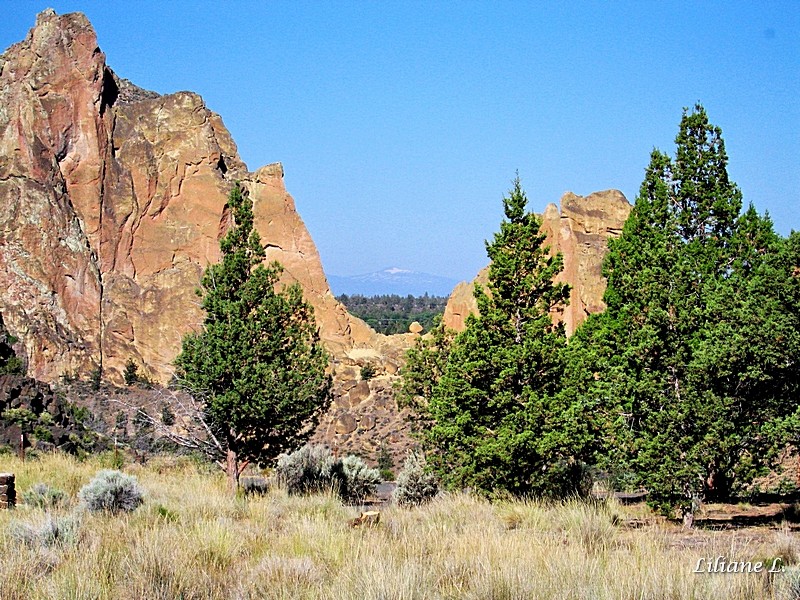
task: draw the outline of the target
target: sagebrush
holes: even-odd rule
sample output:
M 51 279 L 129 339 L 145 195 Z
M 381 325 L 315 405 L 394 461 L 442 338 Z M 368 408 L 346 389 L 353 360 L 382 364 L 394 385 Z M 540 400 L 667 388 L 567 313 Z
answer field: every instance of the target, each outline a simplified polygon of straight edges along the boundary
M 335 473 L 338 467 L 337 462 L 331 451 L 325 446 L 308 444 L 291 453 L 281 455 L 278 459 L 275 471 L 275 475 L 291 494 L 303 494 L 315 492 L 329 491 L 337 487 L 339 479 Z
M 9 523 L 8 534 L 10 539 L 29 546 L 45 548 L 60 545 L 70 546 L 76 544 L 79 539 L 81 521 L 79 515 L 56 515 L 48 514 L 45 518 L 32 521 L 16 520 Z
M 358 457 L 352 455 L 348 455 L 341 461 L 343 478 L 340 487 L 340 494 L 344 501 L 351 503 L 363 503 L 369 496 L 374 494 L 378 483 L 380 483 L 381 479 L 380 471 L 374 468 L 370 468 L 364 460 Z
M 327 447 L 316 445 L 307 445 L 294 452 L 279 457 L 275 472 L 278 479 L 291 494 L 303 494 L 332 491 L 338 493 L 345 502 L 354 503 L 362 502 L 375 492 L 376 486 L 381 481 L 380 472 L 376 469 L 370 468 L 363 459 L 350 455 L 338 460 Z
M 55 487 L 49 486 L 48 484 L 39 482 L 31 486 L 29 489 L 22 493 L 22 499 L 25 504 L 32 507 L 46 509 L 50 509 L 59 507 L 65 504 L 67 500 L 67 496 L 65 492 Z
M 438 481 L 433 473 L 426 471 L 426 462 L 423 454 L 412 452 L 406 458 L 403 469 L 397 478 L 397 486 L 393 493 L 393 500 L 398 504 L 407 506 L 419 505 L 432 499 L 439 493 Z
M 89 510 L 96 512 L 105 511 L 113 513 L 133 511 L 144 502 L 144 493 L 136 478 L 116 470 L 102 470 L 85 486 L 79 491 L 79 497 Z

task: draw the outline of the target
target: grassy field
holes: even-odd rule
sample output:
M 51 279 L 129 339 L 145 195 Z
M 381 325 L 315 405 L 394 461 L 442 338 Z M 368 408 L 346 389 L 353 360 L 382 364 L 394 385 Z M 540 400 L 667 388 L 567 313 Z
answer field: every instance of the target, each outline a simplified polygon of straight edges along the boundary
M 190 599 L 309 598 L 332 599 L 594 599 L 724 599 L 797 598 L 800 578 L 794 566 L 778 574 L 693 573 L 699 559 L 723 556 L 732 561 L 750 561 L 782 556 L 791 564 L 797 559 L 799 544 L 788 528 L 685 532 L 670 523 L 655 522 L 633 530 L 625 525 L 630 509 L 616 505 L 578 502 L 550 503 L 512 501 L 491 503 L 466 495 L 444 495 L 425 507 L 410 509 L 391 506 L 382 509 L 380 524 L 374 528 L 349 528 L 348 522 L 360 509 L 343 506 L 335 496 L 290 497 L 280 490 L 248 499 L 228 497 L 223 477 L 185 460 L 157 458 L 145 466 L 127 464 L 123 471 L 136 476 L 147 494 L 145 503 L 133 513 L 120 516 L 93 514 L 80 507 L 76 493 L 105 465 L 100 457 L 82 463 L 61 454 L 24 462 L 8 456 L 0 456 L 0 471 L 16 473 L 18 495 L 39 481 L 63 489 L 70 496 L 67 504 L 49 512 L 21 505 L 15 511 L 0 511 L 0 596 L 3 600 L 68 599 Z M 56 540 L 25 538 L 18 531 L 46 530 L 52 521 L 63 525 Z

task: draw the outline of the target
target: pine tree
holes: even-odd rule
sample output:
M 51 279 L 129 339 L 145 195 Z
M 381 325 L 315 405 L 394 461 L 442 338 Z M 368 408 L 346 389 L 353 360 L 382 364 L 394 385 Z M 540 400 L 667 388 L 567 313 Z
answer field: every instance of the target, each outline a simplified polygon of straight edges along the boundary
M 320 414 L 329 406 L 331 380 L 326 372 L 329 359 L 320 344 L 312 307 L 304 301 L 298 284 L 276 291 L 282 268 L 277 262 L 264 266 L 265 251 L 253 226 L 252 202 L 237 184 L 230 194 L 228 204 L 234 223 L 220 243 L 221 262 L 209 266 L 202 279 L 203 308 L 206 313 L 203 331 L 185 336 L 181 354 L 176 358 L 177 376 L 202 406 L 202 417 L 215 444 L 208 446 L 218 449 L 216 458 L 226 471 L 233 491 L 237 488 L 239 474 L 250 461 L 265 462 L 297 447 L 308 438 Z
M 422 432 L 432 466 L 448 487 L 468 487 L 487 494 L 503 491 L 515 494 L 562 494 L 575 490 L 581 468 L 575 459 L 582 436 L 573 436 L 580 423 L 572 407 L 564 405 L 559 391 L 566 337 L 562 325 L 554 325 L 550 314 L 568 303 L 569 286 L 552 281 L 562 268 L 561 255 L 550 256 L 537 216 L 527 211 L 527 198 L 517 177 L 509 197 L 503 199 L 506 219 L 486 250 L 491 261 L 487 291 L 476 285 L 475 292 L 479 314 L 468 317 L 465 328 L 449 345 L 441 375 L 434 384 L 424 413 L 431 425 Z
M 650 493 L 650 501 L 668 513 L 675 508 L 689 514 L 696 500 L 723 498 L 753 481 L 784 447 L 795 418 L 790 394 L 791 360 L 783 352 L 798 352 L 797 312 L 784 300 L 790 281 L 788 261 L 781 253 L 782 242 L 773 232 L 771 222 L 751 209 L 741 215 L 741 191 L 728 179 L 726 153 L 720 129 L 710 124 L 703 108 L 698 105 L 691 113 L 685 111 L 679 128 L 675 161 L 654 150 L 636 203 L 619 239 L 611 242 L 604 270 L 608 280 L 606 313 L 591 318 L 570 343 L 571 362 L 586 365 L 571 385 L 589 388 L 588 398 L 605 421 L 598 429 L 611 448 L 605 467 L 627 469 Z

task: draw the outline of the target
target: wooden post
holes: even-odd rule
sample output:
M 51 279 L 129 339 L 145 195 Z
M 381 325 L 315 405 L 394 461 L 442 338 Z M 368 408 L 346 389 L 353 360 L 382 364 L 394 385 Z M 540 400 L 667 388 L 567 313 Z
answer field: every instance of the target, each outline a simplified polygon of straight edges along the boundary
M 13 509 L 16 503 L 15 482 L 14 474 L 6 473 L 0 473 L 0 509 Z
M 24 432 L 21 432 L 20 434 L 19 455 L 20 459 L 24 464 L 25 458 L 25 446 L 24 448 L 25 437 Z

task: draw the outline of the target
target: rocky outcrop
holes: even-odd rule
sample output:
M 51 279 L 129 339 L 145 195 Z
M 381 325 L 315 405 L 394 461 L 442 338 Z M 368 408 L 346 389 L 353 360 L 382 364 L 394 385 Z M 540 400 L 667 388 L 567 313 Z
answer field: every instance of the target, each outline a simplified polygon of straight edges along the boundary
M 133 359 L 147 377 L 167 382 L 183 336 L 203 321 L 195 292 L 204 267 L 219 258 L 218 241 L 228 224 L 225 202 L 234 180 L 240 180 L 254 201 L 255 225 L 267 247 L 267 257 L 285 265 L 284 281 L 298 281 L 316 310 L 322 338 L 335 355 L 345 357 L 355 348 L 378 345 L 374 331 L 350 315 L 331 295 L 316 249 L 283 183 L 283 168 L 277 163 L 249 173 L 220 117 L 207 109 L 199 95 L 185 92 L 161 96 L 117 77 L 106 64 L 91 25 L 81 13 L 58 16 L 51 9 L 40 14 L 28 36 L 0 57 L 0 307 L 10 331 L 22 341 L 30 375 L 49 382 L 65 374 L 85 375 L 99 367 L 111 380 L 118 379 L 127 360 Z
M 354 454 L 362 457 L 372 465 L 376 465 L 381 452 L 386 451 L 391 458 L 396 473 L 402 466 L 408 452 L 415 444 L 410 434 L 407 422 L 408 410 L 399 410 L 394 397 L 394 387 L 397 377 L 381 375 L 368 380 L 360 379 L 356 366 L 340 368 L 334 390 L 335 399 L 331 408 L 321 420 L 311 441 L 329 446 L 339 455 Z
M 8 334 L 0 313 L 0 445 L 15 448 L 34 446 L 47 449 L 58 448 L 71 452 L 95 448 L 97 440 L 74 415 L 62 396 L 53 391 L 49 385 L 26 376 L 24 363 L 19 360 L 13 347 L 17 340 Z
M 550 203 L 542 216 L 542 229 L 547 235 L 546 243 L 553 253 L 559 252 L 563 255 L 564 268 L 557 280 L 571 284 L 570 303 L 563 312 L 552 315 L 556 320 L 563 321 L 568 335 L 572 334 L 588 315 L 604 310 L 603 295 L 605 291 L 606 283 L 602 275 L 602 263 L 607 251 L 608 239 L 619 235 L 632 207 L 622 193 L 616 190 L 608 190 L 581 197 L 569 192 L 561 197 L 561 209 Z M 446 326 L 459 331 L 463 328 L 466 317 L 477 309 L 473 294 L 474 282 L 485 285 L 488 280 L 488 266 L 480 271 L 473 283 L 460 283 L 454 290 L 448 302 L 443 319 Z
M 336 400 L 313 437 L 340 452 L 356 452 L 373 462 L 382 443 L 387 443 L 398 467 L 411 444 L 403 418 L 393 399 L 392 383 L 417 332 L 383 337 L 349 314 L 332 296 L 315 246 L 283 184 L 283 167 L 277 163 L 249 172 L 220 116 L 209 110 L 198 95 L 186 92 L 159 96 L 119 77 L 107 66 L 91 26 L 83 14 L 58 15 L 50 9 L 39 15 L 27 38 L 0 55 L 0 310 L 32 377 L 51 383 L 64 375 L 86 379 L 100 367 L 106 380 L 119 383 L 126 362 L 132 359 L 146 378 L 167 382 L 184 333 L 200 327 L 203 317 L 195 291 L 205 266 L 219 259 L 219 240 L 230 222 L 225 203 L 234 181 L 240 181 L 254 201 L 255 224 L 267 249 L 267 260 L 277 260 L 285 266 L 284 282 L 298 281 L 315 309 L 322 339 L 332 354 Z M 620 193 L 608 192 L 587 197 L 564 196 L 561 213 L 549 206 L 543 219 L 552 247 L 565 255 L 564 279 L 574 285 L 573 304 L 563 316 L 570 331 L 588 313 L 601 308 L 602 284 L 599 267 L 607 237 L 620 229 L 629 208 Z M 461 284 L 448 305 L 448 324 L 456 327 L 474 307 L 470 286 Z M 359 374 L 365 365 L 373 366 L 376 376 L 364 382 Z

